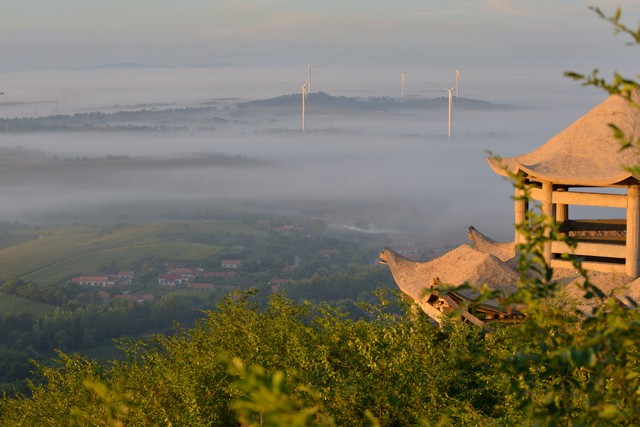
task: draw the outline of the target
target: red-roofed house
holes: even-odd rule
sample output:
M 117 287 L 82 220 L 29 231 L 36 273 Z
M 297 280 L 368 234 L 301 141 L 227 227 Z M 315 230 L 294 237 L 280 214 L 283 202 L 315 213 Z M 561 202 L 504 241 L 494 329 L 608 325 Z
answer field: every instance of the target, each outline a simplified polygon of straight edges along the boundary
M 221 263 L 221 267 L 224 268 L 231 268 L 235 269 L 240 268 L 241 264 L 241 260 L 222 260 Z

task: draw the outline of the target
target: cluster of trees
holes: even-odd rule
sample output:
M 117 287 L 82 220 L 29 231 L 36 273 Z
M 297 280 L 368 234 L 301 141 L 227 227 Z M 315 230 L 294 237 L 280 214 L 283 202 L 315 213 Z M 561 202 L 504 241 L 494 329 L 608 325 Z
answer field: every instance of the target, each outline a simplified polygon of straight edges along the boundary
M 0 286 L 0 291 L 13 295 L 44 303 L 56 305 L 61 305 L 76 297 L 79 291 L 78 286 L 70 282 L 62 286 L 42 286 L 32 282 L 26 282 L 20 279 L 15 278 L 4 281 Z
M 341 271 L 335 271 L 324 275 L 314 274 L 309 277 L 296 281 L 282 289 L 285 294 L 294 301 L 334 301 L 338 300 L 367 301 L 372 302 L 371 297 L 373 291 L 387 287 L 393 280 L 388 269 L 376 266 L 356 264 L 349 264 Z
M 529 301 L 530 317 L 521 326 L 500 325 L 490 333 L 474 326 L 452 321 L 441 327 L 433 325 L 427 316 L 406 306 L 401 317 L 389 310 L 392 301 L 380 293 L 378 303 L 366 307 L 368 316 L 355 321 L 326 305 L 296 304 L 280 296 L 273 296 L 264 311 L 253 301 L 249 292 L 228 297 L 194 327 L 144 341 L 121 342 L 128 359 L 106 365 L 81 356 L 60 353 L 57 367 L 40 367 L 46 383 L 31 386 L 31 394 L 0 400 L 0 425 L 161 425 L 169 423 L 184 425 L 413 425 L 451 424 L 456 425 L 573 424 L 631 425 L 640 423 L 639 370 L 640 320 L 637 313 L 608 303 L 596 317 L 586 320 L 565 306 L 562 296 Z
M 29 378 L 34 379 L 32 360 L 44 361 L 54 356 L 57 349 L 70 352 L 85 351 L 124 336 L 136 336 L 147 333 L 171 332 L 173 323 L 178 322 L 184 325 L 192 325 L 195 320 L 202 317 L 202 310 L 213 306 L 208 300 L 178 296 L 174 294 L 167 294 L 153 302 L 141 305 L 122 299 L 115 299 L 106 304 L 81 304 L 74 298 L 55 308 L 49 315 L 40 316 L 25 312 L 0 316 L 0 389 L 5 392 L 26 391 L 25 380 Z M 42 300 L 45 295 L 36 291 L 32 294 L 17 293 L 27 298 L 32 297 L 36 300 Z M 38 289 L 38 285 L 28 284 L 16 289 Z
M 516 411 L 516 404 L 493 367 L 504 351 L 514 345 L 503 331 L 486 338 L 479 329 L 453 324 L 444 329 L 433 326 L 427 317 L 406 311 L 403 317 L 386 312 L 387 301 L 383 296 L 378 304 L 369 308 L 369 319 L 352 320 L 326 306 L 297 305 L 279 296 L 272 297 L 266 310 L 259 310 L 246 293 L 229 297 L 195 327 L 170 336 L 159 336 L 149 341 L 122 343 L 128 360 L 106 366 L 82 357 L 61 354 L 58 367 L 41 367 L 47 383 L 32 388 L 33 396 L 4 399 L 0 404 L 3 424 L 102 424 L 110 419 L 133 425 L 175 424 L 188 425 L 235 425 L 240 417 L 247 426 L 262 418 L 270 425 L 286 425 L 288 418 L 329 425 L 361 425 L 366 417 L 390 425 L 412 425 L 422 421 L 436 422 L 446 415 L 451 422 L 481 424 L 492 419 L 523 421 L 523 416 Z

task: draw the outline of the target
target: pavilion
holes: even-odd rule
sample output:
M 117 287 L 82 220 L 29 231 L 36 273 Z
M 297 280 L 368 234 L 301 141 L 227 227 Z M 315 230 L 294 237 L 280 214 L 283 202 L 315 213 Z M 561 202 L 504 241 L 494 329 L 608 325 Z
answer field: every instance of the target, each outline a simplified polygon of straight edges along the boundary
M 530 227 L 538 226 L 532 222 L 527 224 L 531 200 L 538 201 L 544 218 L 555 218 L 560 231 L 578 242 L 574 249 L 562 241 L 549 239 L 544 248 L 544 257 L 569 287 L 582 278 L 570 262 L 561 258 L 561 254 L 570 253 L 582 257 L 582 267 L 589 271 L 590 279 L 608 293 L 616 292 L 620 302 L 624 303 L 623 295 L 640 298 L 639 240 L 640 230 L 640 173 L 628 167 L 640 165 L 640 146 L 621 150 L 621 144 L 614 134 L 613 125 L 622 131 L 627 139 L 640 144 L 640 108 L 619 95 L 612 95 L 543 145 L 529 153 L 506 159 L 488 158 L 490 166 L 499 175 L 515 177 L 522 183 L 516 191 L 515 204 L 515 224 Z M 381 262 L 388 265 L 399 288 L 438 324 L 447 312 L 471 301 L 475 296 L 462 288 L 441 296 L 438 290 L 440 282 L 455 286 L 467 283 L 503 290 L 507 294 L 515 290 L 518 277 L 514 264 L 516 257 L 516 245 L 525 238 L 516 230 L 514 242 L 496 242 L 470 226 L 468 235 L 471 245 L 463 245 L 435 259 L 423 262 L 409 260 L 387 247 L 380 254 Z M 507 310 L 496 301 L 489 301 L 482 306 L 464 311 L 462 316 L 465 320 L 481 325 L 487 322 L 518 321 L 520 313 Z M 604 218 L 584 219 L 570 218 L 569 206 L 585 206 L 621 209 L 616 219 Z M 636 105 L 640 99 L 640 94 L 635 92 L 632 98 Z
M 633 279 L 640 277 L 639 254 L 640 214 L 640 173 L 627 167 L 640 165 L 640 148 L 635 146 L 622 150 L 620 141 L 614 135 L 612 124 L 623 132 L 627 140 L 640 141 L 640 107 L 619 95 L 611 95 L 604 101 L 540 147 L 526 154 L 504 159 L 489 158 L 488 162 L 496 174 L 507 176 L 517 176 L 523 180 L 522 188 L 516 189 L 515 206 L 515 225 L 522 224 L 526 221 L 530 198 L 539 201 L 543 216 L 555 219 L 560 226 L 560 231 L 578 240 L 575 250 L 559 240 L 545 243 L 544 254 L 545 259 L 552 267 L 571 268 L 571 262 L 559 259 L 562 253 L 572 253 L 583 258 L 583 267 L 588 270 L 612 273 L 623 273 Z M 576 219 L 569 216 L 569 206 L 590 206 L 625 209 L 619 219 L 596 218 L 592 219 Z M 514 243 L 518 244 L 524 237 L 516 230 Z M 637 103 L 639 98 L 637 91 L 632 98 Z

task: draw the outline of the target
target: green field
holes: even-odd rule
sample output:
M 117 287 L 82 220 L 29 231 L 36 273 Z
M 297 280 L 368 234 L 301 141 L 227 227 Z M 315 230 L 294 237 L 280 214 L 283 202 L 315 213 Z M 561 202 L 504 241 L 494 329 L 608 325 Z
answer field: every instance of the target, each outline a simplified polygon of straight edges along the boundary
M 38 302 L 0 291 L 0 313 L 4 316 L 22 313 L 30 313 L 34 318 L 39 318 L 52 313 L 56 309 L 54 305 L 47 304 Z
M 67 280 L 76 275 L 96 274 L 107 271 L 111 268 L 118 270 L 134 269 L 144 263 L 154 260 L 204 262 L 224 249 L 235 236 L 264 236 L 265 232 L 237 221 L 177 221 L 135 225 L 99 226 L 72 226 L 35 230 L 29 230 L 30 240 L 0 249 L 0 281 L 16 277 L 42 284 L 53 284 Z M 208 237 L 207 243 L 197 243 L 203 236 Z M 20 231 L 18 235 L 28 232 Z

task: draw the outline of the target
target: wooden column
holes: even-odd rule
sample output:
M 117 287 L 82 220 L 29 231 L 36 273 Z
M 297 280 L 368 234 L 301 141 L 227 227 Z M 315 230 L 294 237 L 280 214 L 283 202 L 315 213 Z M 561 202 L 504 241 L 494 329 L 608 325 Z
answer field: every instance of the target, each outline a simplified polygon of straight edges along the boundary
M 514 216 L 515 218 L 514 223 L 516 227 L 515 234 L 514 242 L 516 245 L 524 241 L 524 236 L 517 231 L 517 226 L 525 222 L 526 218 L 526 214 L 527 204 L 524 197 L 526 192 L 522 189 L 516 188 L 515 193 L 515 209 Z
M 553 190 L 553 186 L 551 182 L 543 181 L 542 186 L 541 202 L 542 206 L 542 214 L 549 220 L 553 218 L 553 205 L 552 200 Z M 552 249 L 551 240 L 545 243 L 543 251 L 543 256 L 547 263 L 550 263 L 552 256 Z M 545 236 L 549 237 L 550 231 L 548 228 L 545 232 Z
M 565 222 L 569 219 L 569 205 L 565 204 L 556 204 L 555 211 L 555 219 L 558 224 L 561 224 Z M 557 191 L 560 192 L 564 192 L 567 190 L 564 188 L 558 188 Z M 566 236 L 566 233 L 561 233 L 561 236 Z
M 639 270 L 638 261 L 639 236 L 640 228 L 640 186 L 637 184 L 633 184 L 628 187 L 627 198 L 627 216 L 626 245 L 626 274 L 633 278 L 638 277 Z

